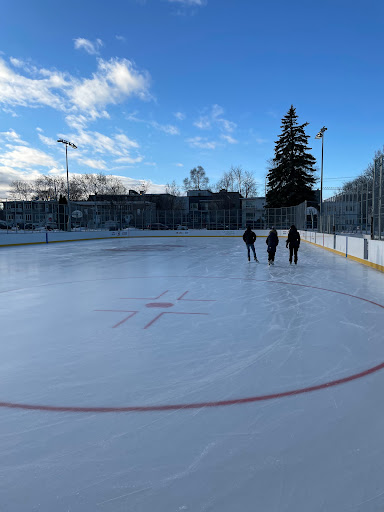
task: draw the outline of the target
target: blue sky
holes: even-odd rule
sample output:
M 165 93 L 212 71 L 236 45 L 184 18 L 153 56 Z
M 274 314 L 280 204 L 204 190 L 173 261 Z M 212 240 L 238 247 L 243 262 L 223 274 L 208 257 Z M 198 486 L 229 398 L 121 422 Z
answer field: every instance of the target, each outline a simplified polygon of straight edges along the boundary
M 301 122 L 309 122 L 310 145 L 320 168 L 321 142 L 313 138 L 323 125 L 327 126 L 324 155 L 324 187 L 337 186 L 364 170 L 377 150 L 384 145 L 383 58 L 384 32 L 382 26 L 384 7 L 381 1 L 352 2 L 324 0 L 320 2 L 235 0 L 137 0 L 30 2 L 23 1 L 4 2 L 0 22 L 0 197 L 5 197 L 10 181 L 17 179 L 32 179 L 42 173 L 63 174 L 65 165 L 64 146 L 55 142 L 58 137 L 75 142 L 79 149 L 70 151 L 69 170 L 74 173 L 102 172 L 122 177 L 125 184 L 135 186 L 141 180 L 151 180 L 153 191 L 162 191 L 164 184 L 174 179 L 180 184 L 194 166 L 202 165 L 213 185 L 231 165 L 239 165 L 255 174 L 262 196 L 268 159 L 273 157 L 274 144 L 280 132 L 280 121 L 293 103 Z M 324 197 L 332 196 L 332 191 L 324 191 Z

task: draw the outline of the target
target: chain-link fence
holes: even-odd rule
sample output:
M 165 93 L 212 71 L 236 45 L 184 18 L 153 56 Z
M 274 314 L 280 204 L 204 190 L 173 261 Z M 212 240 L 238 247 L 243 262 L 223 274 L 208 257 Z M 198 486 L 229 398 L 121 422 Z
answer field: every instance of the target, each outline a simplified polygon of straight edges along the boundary
M 268 229 L 273 226 L 277 229 L 287 229 L 294 223 L 299 229 L 316 228 L 313 217 L 308 226 L 307 206 L 305 202 L 297 206 L 285 208 L 262 208 L 222 209 L 188 210 L 184 209 L 166 210 L 157 210 L 155 204 L 146 200 L 131 202 L 98 201 L 94 202 L 70 202 L 69 206 L 65 204 L 60 204 L 56 201 L 23 201 L 5 200 L 0 202 L 0 229 L 9 231 L 74 230 L 122 230 L 128 228 L 160 230 L 195 229 L 222 230 L 233 230 L 244 229 L 249 225 L 254 229 Z
M 334 233 L 338 232 L 349 233 L 361 233 L 366 234 L 371 233 L 373 196 L 372 183 L 367 183 L 349 191 L 344 193 L 338 194 L 331 198 L 324 201 L 323 206 L 323 212 L 321 226 L 321 231 L 328 233 Z
M 372 234 L 374 238 L 383 239 L 384 235 L 383 230 L 384 232 L 384 201 L 383 192 L 384 182 L 383 184 L 384 176 L 383 177 L 384 169 L 384 155 L 375 160 L 374 170 L 373 185 L 372 200 L 373 204 L 372 211 Z
M 331 198 L 324 201 L 323 206 L 323 213 L 320 225 L 320 230 L 329 233 L 342 233 L 369 234 L 372 238 L 379 239 L 384 239 L 384 175 L 384 156 L 375 160 L 374 171 L 372 179 L 366 179 L 356 184 L 350 189 Z

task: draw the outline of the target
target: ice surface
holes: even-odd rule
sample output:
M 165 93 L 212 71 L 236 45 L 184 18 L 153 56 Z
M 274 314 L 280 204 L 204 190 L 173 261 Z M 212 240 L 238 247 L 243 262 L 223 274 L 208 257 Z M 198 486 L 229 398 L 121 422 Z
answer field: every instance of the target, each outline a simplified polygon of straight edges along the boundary
M 265 239 L 260 238 L 255 245 L 260 263 L 247 262 L 245 245 L 240 238 L 182 238 L 123 239 L 0 249 L 0 369 L 1 373 L 0 442 L 1 464 L 0 511 L 60 512 L 127 511 L 143 512 L 216 511 L 224 512 L 341 511 L 371 512 L 384 510 L 384 410 L 383 406 L 384 370 L 363 374 L 384 362 L 384 274 L 303 242 L 299 252 L 299 265 L 290 267 L 284 243 L 279 244 L 274 267 L 268 267 Z M 128 407 L 144 408 L 142 412 L 99 412 Z M 219 404 L 245 398 L 258 400 L 234 405 Z M 12 404 L 37 406 L 33 409 L 3 407 Z M 40 406 L 65 409 L 41 411 Z M 290 397 L 283 394 L 297 390 L 301 393 Z M 311 392 L 302 392 L 314 386 L 321 388 Z M 168 405 L 170 410 L 151 410 Z

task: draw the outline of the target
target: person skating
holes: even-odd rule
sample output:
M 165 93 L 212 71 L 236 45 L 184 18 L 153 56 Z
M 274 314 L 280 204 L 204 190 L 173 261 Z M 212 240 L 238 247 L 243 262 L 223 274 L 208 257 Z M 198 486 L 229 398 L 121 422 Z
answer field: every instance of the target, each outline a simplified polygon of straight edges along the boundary
M 266 240 L 268 256 L 268 265 L 274 265 L 274 261 L 275 257 L 276 249 L 279 242 L 277 232 L 273 226 Z
M 256 240 L 256 234 L 252 231 L 250 226 L 247 226 L 247 228 L 243 235 L 243 240 L 246 244 L 247 247 L 248 261 L 250 261 L 250 249 L 252 249 L 255 261 L 258 262 L 255 249 L 254 244 Z
M 288 248 L 289 246 L 289 263 L 292 264 L 292 258 L 294 254 L 294 263 L 297 264 L 298 258 L 298 251 L 300 244 L 300 235 L 297 229 L 294 225 L 292 225 L 289 231 L 286 243 L 286 247 Z

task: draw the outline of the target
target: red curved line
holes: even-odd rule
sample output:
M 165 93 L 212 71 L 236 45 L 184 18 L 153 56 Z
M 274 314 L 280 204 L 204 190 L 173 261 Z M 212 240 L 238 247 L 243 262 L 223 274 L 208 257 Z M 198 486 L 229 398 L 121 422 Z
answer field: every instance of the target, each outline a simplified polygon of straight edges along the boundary
M 302 394 L 332 387 L 365 377 L 378 371 L 384 368 L 384 362 L 376 366 L 350 376 L 321 384 L 278 393 L 229 400 L 194 403 L 144 406 L 112 407 L 84 407 L 37 405 L 8 402 L 0 402 L 0 408 L 7 408 L 59 412 L 93 413 L 128 412 L 142 412 L 193 409 L 208 407 L 218 407 L 269 400 Z M 384 309 L 384 306 L 371 300 L 343 292 L 309 285 L 279 281 L 275 281 L 256 279 L 247 279 L 253 281 L 260 282 L 273 283 L 310 288 L 340 294 L 361 300 L 372 304 Z M 222 277 L 188 276 L 191 277 L 213 279 L 223 279 Z M 183 276 L 151 276 L 151 280 L 154 277 L 173 277 L 175 278 Z M 245 278 L 227 278 L 230 279 L 241 280 Z M 106 280 L 109 278 L 103 278 L 99 280 Z
M 93 413 L 146 412 L 202 408 L 207 407 L 219 407 L 263 401 L 287 397 L 325 389 L 359 379 L 376 372 L 384 368 L 384 362 L 376 366 L 350 376 L 313 386 L 278 393 L 242 398 L 237 398 L 229 400 L 192 403 L 161 405 L 139 406 L 115 407 L 91 407 L 57 406 L 25 404 L 8 402 L 0 402 L 0 407 L 7 408 L 31 410 L 58 412 Z

